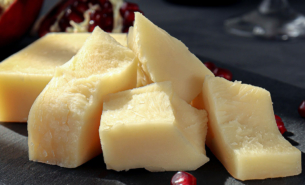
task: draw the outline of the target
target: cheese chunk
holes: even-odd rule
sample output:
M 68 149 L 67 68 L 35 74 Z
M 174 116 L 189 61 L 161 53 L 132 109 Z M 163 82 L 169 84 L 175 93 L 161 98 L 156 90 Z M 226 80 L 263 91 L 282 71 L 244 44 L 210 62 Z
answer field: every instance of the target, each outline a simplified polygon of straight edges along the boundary
M 60 66 L 72 58 L 82 46 L 90 34 L 88 33 L 69 34 L 65 33 L 56 33 L 52 34 L 49 34 L 33 43 L 29 46 L 0 63 L 0 122 L 26 122 L 28 117 L 29 111 L 35 99 L 51 79 L 54 73 L 56 67 Z M 115 39 L 123 45 L 127 45 L 127 34 L 111 34 Z
M 140 13 L 136 12 L 134 26 L 130 31 L 128 35 L 128 47 L 132 49 L 136 54 L 140 62 L 139 66 L 142 70 L 137 70 L 143 79 L 142 81 L 138 79 L 138 86 L 148 84 L 152 82 L 172 81 L 174 90 L 178 95 L 180 97 L 189 103 L 201 92 L 202 84 L 206 75 L 214 76 L 212 72 L 193 54 L 188 49 L 182 42 L 171 36 L 166 32 L 152 23 Z
M 301 173 L 301 152 L 290 144 L 281 134 L 278 129 L 276 124 L 271 100 L 270 93 L 264 89 L 257 87 L 236 82 L 231 82 L 219 77 L 206 77 L 203 86 L 202 95 L 203 103 L 209 115 L 207 142 L 208 146 L 221 162 L 232 176 L 240 180 L 261 179 L 296 175 Z
M 94 31 L 77 54 L 67 63 L 57 68 L 53 78 L 37 98 L 30 110 L 28 124 L 28 134 L 29 160 L 71 168 L 76 167 L 82 164 L 101 153 L 101 148 L 98 131 L 102 109 L 104 96 L 110 93 L 112 93 L 136 87 L 136 80 L 137 60 L 133 52 L 129 49 L 121 45 L 97 26 Z
M 104 102 L 103 114 L 101 118 L 100 135 L 104 158 L 107 168 L 118 171 L 136 168 L 144 168 L 150 171 L 177 171 L 194 170 L 209 161 L 205 154 L 205 141 L 207 130 L 207 114 L 205 110 L 197 110 L 181 99 L 173 92 L 171 82 L 159 82 L 143 87 L 114 94 L 108 95 Z

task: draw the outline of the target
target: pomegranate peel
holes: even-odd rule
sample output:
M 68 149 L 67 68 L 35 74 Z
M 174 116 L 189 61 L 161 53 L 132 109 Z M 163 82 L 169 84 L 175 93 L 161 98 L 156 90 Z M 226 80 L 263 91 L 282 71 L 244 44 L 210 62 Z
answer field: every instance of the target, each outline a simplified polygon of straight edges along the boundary
M 0 47 L 2 47 L 6 45 L 14 42 L 21 38 L 29 29 L 30 27 L 34 22 L 39 13 L 40 10 L 42 6 L 43 0 L 14 0 L 8 7 L 4 8 L 2 8 L 2 15 L 0 11 Z

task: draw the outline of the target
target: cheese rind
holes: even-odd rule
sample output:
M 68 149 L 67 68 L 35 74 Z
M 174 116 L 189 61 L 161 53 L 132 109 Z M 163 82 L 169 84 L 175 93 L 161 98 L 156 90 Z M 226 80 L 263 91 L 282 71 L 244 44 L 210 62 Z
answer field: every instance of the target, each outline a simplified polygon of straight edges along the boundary
M 68 61 L 74 56 L 84 43 L 85 41 L 90 35 L 89 33 L 77 33 L 73 34 L 65 33 L 52 33 L 46 35 L 29 46 L 8 58 L 0 63 L 0 122 L 27 122 L 29 111 L 34 101 L 51 79 L 55 71 L 55 68 L 60 66 Z M 110 34 L 119 42 L 126 47 L 127 44 L 127 34 Z
M 203 85 L 202 96 L 204 107 L 207 111 L 209 116 L 208 126 L 209 126 L 206 143 L 211 150 L 222 163 L 233 177 L 241 180 L 260 179 L 297 175 L 301 173 L 301 152 L 290 144 L 280 133 L 276 124 L 271 100 L 270 93 L 264 89 L 257 87 L 236 82 L 231 82 L 219 77 L 206 77 Z
M 28 130 L 29 160 L 36 161 L 56 165 L 63 167 L 72 168 L 76 167 L 80 165 L 101 153 L 101 147 L 99 139 L 98 131 L 104 96 L 110 93 L 112 93 L 136 87 L 136 79 L 137 61 L 133 52 L 129 49 L 121 45 L 106 33 L 97 27 L 77 54 L 68 62 L 56 69 L 54 76 L 50 82 L 36 99 L 29 113 Z
M 154 82 L 172 81 L 175 93 L 181 98 L 190 103 L 201 91 L 202 84 L 206 75 L 214 76 L 212 72 L 193 54 L 188 49 L 183 43 L 155 25 L 141 14 L 139 12 L 135 12 L 135 19 L 134 26 L 128 35 L 128 47 L 132 49 L 136 54 L 140 62 L 139 66 L 142 70 L 137 72 L 144 72 L 144 74 L 140 74 L 143 79 L 141 82 L 138 78 L 138 86 Z
M 113 169 L 117 171 L 127 170 L 137 168 L 144 168 L 150 171 L 166 171 L 189 170 L 194 170 L 209 161 L 205 154 L 205 139 L 207 131 L 207 115 L 205 110 L 197 110 L 181 99 L 173 92 L 171 82 L 159 82 L 144 87 L 108 95 L 104 102 L 104 106 L 99 133 L 103 150 L 104 160 L 108 169 Z

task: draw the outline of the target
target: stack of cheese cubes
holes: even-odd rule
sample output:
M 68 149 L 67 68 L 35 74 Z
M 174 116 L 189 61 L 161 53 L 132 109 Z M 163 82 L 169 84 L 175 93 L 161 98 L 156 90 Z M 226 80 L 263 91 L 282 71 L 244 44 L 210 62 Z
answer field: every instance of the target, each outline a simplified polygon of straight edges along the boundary
M 137 168 L 144 168 L 150 171 L 176 171 L 195 170 L 210 160 L 205 153 L 205 142 L 223 164 L 230 174 L 236 178 L 241 180 L 270 178 L 296 175 L 301 173 L 301 152 L 284 139 L 278 130 L 275 122 L 270 93 L 264 89 L 236 82 L 231 82 L 213 75 L 196 56 L 191 53 L 185 45 L 152 23 L 140 13 L 135 13 L 135 26 L 130 28 L 128 38 L 128 47 L 123 46 L 110 36 L 97 27 L 74 57 L 62 66 L 56 68 L 53 77 L 36 99 L 31 108 L 28 119 L 28 134 L 29 156 L 30 160 L 71 168 L 79 166 L 102 152 L 107 168 L 119 171 Z M 204 109 L 197 109 L 189 104 L 193 99 L 193 105 Z M 3 78 L 0 64 L 0 83 Z M 21 121 L 27 118 L 21 117 L 16 120 Z M 9 95 L 0 94 L 2 98 Z

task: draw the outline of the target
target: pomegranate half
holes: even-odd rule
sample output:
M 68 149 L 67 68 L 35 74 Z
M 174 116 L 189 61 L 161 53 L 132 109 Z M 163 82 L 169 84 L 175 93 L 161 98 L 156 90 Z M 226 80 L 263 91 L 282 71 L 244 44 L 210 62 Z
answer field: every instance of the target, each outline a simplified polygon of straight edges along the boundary
M 37 32 L 39 36 L 42 36 L 49 32 L 92 32 L 95 27 L 98 26 L 102 29 L 107 32 L 113 32 L 118 33 L 123 32 L 127 32 L 129 27 L 133 25 L 135 11 L 141 12 L 137 4 L 133 3 L 124 2 L 123 0 L 62 0 L 52 8 L 36 25 Z
M 29 29 L 34 22 L 38 15 L 43 4 L 43 0 L 0 0 L 0 47 L 5 46 L 14 42 L 21 38 Z

